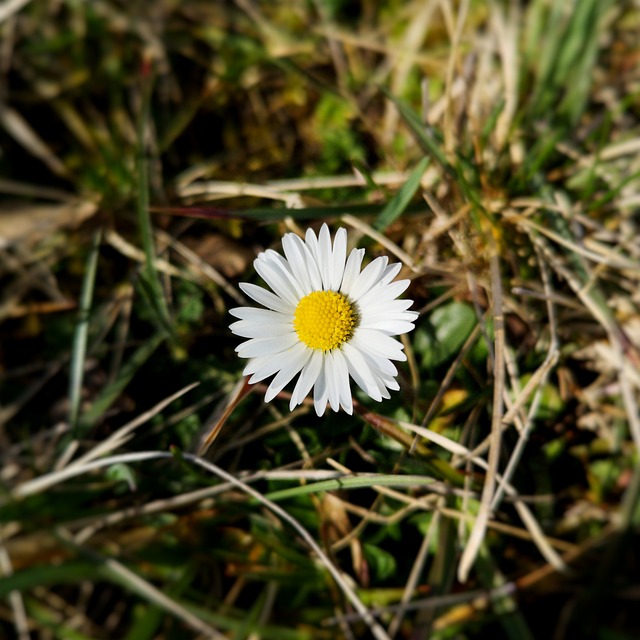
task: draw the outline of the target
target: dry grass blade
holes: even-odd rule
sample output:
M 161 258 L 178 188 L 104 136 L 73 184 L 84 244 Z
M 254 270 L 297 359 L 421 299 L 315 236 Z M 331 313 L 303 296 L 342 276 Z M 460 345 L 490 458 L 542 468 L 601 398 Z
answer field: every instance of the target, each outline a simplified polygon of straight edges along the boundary
M 377 242 L 392 254 L 396 256 L 400 261 L 413 271 L 417 271 L 413 259 L 405 252 L 393 242 L 386 237 L 383 233 L 377 231 L 361 220 L 349 214 L 341 215 L 341 220 L 352 227 L 362 232 Z
M 94 470 L 116 464 L 170 458 L 171 454 L 164 452 L 150 451 L 152 452 L 138 452 L 118 455 L 93 461 L 81 466 L 66 467 L 60 470 L 48 473 L 20 484 L 12 490 L 11 495 L 12 499 L 19 499 L 40 493 L 71 478 L 79 476 Z
M 8 599 L 14 618 L 14 623 L 17 640 L 29 640 L 31 637 L 29 631 L 29 626 L 22 594 L 16 590 L 9 593 Z M 3 576 L 12 576 L 13 570 L 10 556 L 7 552 L 2 540 L 2 530 L 0 530 L 0 571 Z
M 34 156 L 41 160 L 54 173 L 63 177 L 68 177 L 68 172 L 65 166 L 53 152 L 47 144 L 34 130 L 26 120 L 14 109 L 5 105 L 0 104 L 0 123 L 10 135 Z
M 118 449 L 131 438 L 131 433 L 140 426 L 151 419 L 162 411 L 166 407 L 193 389 L 200 385 L 199 381 L 190 384 L 169 396 L 147 411 L 142 413 L 133 420 L 117 430 L 85 454 L 67 465 L 69 467 L 82 466 L 95 459 Z
M 210 421 L 211 427 L 207 426 L 205 431 L 201 434 L 196 448 L 196 452 L 199 457 L 205 455 L 209 448 L 215 441 L 225 423 L 240 401 L 249 393 L 250 389 L 247 377 L 243 377 L 219 406 Z
M 6 0 L 0 7 L 0 24 L 6 20 L 19 11 L 32 0 Z
M 486 525 L 491 513 L 491 505 L 493 500 L 499 461 L 502 427 L 505 375 L 504 352 L 505 348 L 504 319 L 501 278 L 498 255 L 494 249 L 491 256 L 491 276 L 493 303 L 493 313 L 495 344 L 493 380 L 494 389 L 492 413 L 491 431 L 487 469 L 478 514 L 461 557 L 458 572 L 458 577 L 461 582 L 465 582 L 484 538 Z
M 494 471 L 494 484 L 498 481 L 507 495 L 515 499 L 515 507 L 541 554 L 553 566 L 559 570 L 563 570 L 567 567 L 547 539 L 540 526 L 528 507 L 522 500 L 518 499 L 518 492 L 498 473 Z M 398 425 L 435 443 L 449 451 L 464 458 L 488 471 L 488 462 L 478 457 L 464 446 L 428 429 L 400 421 L 398 421 Z M 469 519 L 472 519 L 474 528 L 479 517 L 474 517 L 469 514 Z M 484 531 L 489 521 L 488 514 L 482 526 Z M 479 544 L 483 544 L 481 538 Z
M 245 304 L 246 301 L 242 295 L 236 288 L 232 286 L 225 277 L 204 261 L 194 252 L 178 240 L 160 230 L 157 230 L 157 235 L 159 239 L 163 244 L 172 248 L 188 262 L 195 270 L 200 272 L 223 289 L 229 296 L 239 304 Z
M 505 396 L 505 400 L 509 405 L 508 411 L 503 418 L 503 424 L 508 425 L 515 417 L 535 389 L 535 394 L 526 417 L 526 422 L 519 431 L 518 441 L 511 454 L 503 475 L 505 481 L 509 482 L 523 453 L 529 434 L 533 427 L 535 417 L 542 395 L 542 390 L 552 369 L 556 365 L 559 355 L 557 332 L 557 321 L 553 298 L 552 287 L 547 266 L 542 259 L 539 251 L 537 251 L 538 262 L 542 277 L 545 294 L 550 331 L 550 341 L 546 358 L 511 404 L 508 392 Z M 497 509 L 503 494 L 503 485 L 499 485 L 491 506 L 492 510 Z

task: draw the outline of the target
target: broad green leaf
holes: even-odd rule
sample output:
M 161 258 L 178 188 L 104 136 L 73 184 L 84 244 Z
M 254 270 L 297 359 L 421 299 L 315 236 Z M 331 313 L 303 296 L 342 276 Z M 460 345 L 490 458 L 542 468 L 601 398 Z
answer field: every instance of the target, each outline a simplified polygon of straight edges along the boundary
M 474 311 L 469 305 L 458 302 L 452 302 L 436 309 L 429 318 L 429 322 L 416 329 L 414 340 L 414 348 L 421 357 L 423 368 L 432 369 L 455 357 L 473 329 L 477 321 Z
M 377 546 L 367 543 L 363 544 L 364 553 L 374 573 L 379 580 L 384 580 L 395 573 L 397 565 L 395 558 L 391 553 Z

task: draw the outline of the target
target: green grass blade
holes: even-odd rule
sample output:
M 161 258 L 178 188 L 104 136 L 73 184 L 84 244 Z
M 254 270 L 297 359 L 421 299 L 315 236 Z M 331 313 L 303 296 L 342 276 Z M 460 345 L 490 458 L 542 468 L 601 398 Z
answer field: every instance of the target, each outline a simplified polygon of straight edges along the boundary
M 505 632 L 506 636 L 512 640 L 534 640 L 534 637 L 525 619 L 519 610 L 517 600 L 511 595 L 504 594 L 493 599 L 492 606 Z M 476 558 L 475 565 L 481 580 L 486 588 L 490 590 L 498 590 L 508 582 L 493 559 L 484 541 Z
M 74 436 L 77 429 L 80 410 L 81 397 L 84 374 L 84 369 L 89 329 L 89 320 L 92 304 L 99 252 L 102 235 L 102 230 L 98 229 L 94 234 L 91 248 L 87 259 L 80 300 L 79 315 L 74 335 L 70 365 L 69 392 L 69 423 Z
M 401 487 L 406 486 L 425 486 L 435 483 L 431 477 L 414 475 L 408 476 L 389 474 L 377 474 L 369 476 L 360 476 L 326 480 L 272 492 L 265 495 L 269 500 L 278 501 L 321 492 L 361 488 L 370 488 L 377 485 Z
M 95 576 L 95 566 L 92 562 L 80 561 L 72 561 L 54 565 L 42 565 L 29 567 L 0 578 L 0 598 L 6 598 L 12 590 L 24 592 L 37 587 L 42 587 L 55 584 L 78 584 Z
M 383 92 L 396 106 L 400 114 L 409 127 L 415 138 L 425 152 L 435 159 L 450 175 L 454 176 L 455 172 L 446 157 L 444 152 L 436 140 L 434 131 L 429 128 L 420 118 L 417 113 L 402 100 L 389 92 L 383 88 Z
M 84 434 L 97 423 L 121 394 L 140 368 L 149 358 L 163 341 L 165 337 L 163 333 L 158 332 L 137 348 L 129 360 L 120 370 L 115 380 L 110 384 L 103 388 L 91 406 L 81 418 L 79 422 L 79 429 L 80 435 Z
M 150 102 L 151 80 L 147 78 L 142 93 L 142 105 L 138 125 L 137 182 L 138 197 L 137 202 L 137 214 L 142 246 L 145 256 L 145 263 L 141 276 L 145 284 L 145 288 L 149 293 L 148 297 L 157 317 L 158 324 L 170 335 L 172 334 L 172 326 L 169 312 L 159 275 L 155 265 L 156 255 L 152 226 L 149 211 L 149 192 L 146 135 L 147 127 L 150 116 Z
M 380 213 L 374 225 L 375 229 L 382 231 L 386 228 L 403 214 L 420 185 L 422 177 L 429 163 L 429 158 L 425 157 L 419 161 L 406 182 L 384 208 Z

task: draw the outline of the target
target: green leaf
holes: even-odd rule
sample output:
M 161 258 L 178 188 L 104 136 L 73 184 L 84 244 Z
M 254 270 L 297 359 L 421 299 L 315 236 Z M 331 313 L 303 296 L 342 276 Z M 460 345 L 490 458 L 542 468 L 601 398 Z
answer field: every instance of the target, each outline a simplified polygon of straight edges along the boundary
M 432 369 L 455 357 L 472 331 L 477 321 L 474 311 L 469 305 L 458 302 L 452 302 L 436 309 L 430 316 L 428 325 L 419 327 L 415 332 L 414 349 L 421 355 L 423 368 Z
M 392 575 L 396 572 L 397 564 L 394 556 L 390 553 L 374 545 L 367 543 L 363 543 L 363 550 L 366 558 L 372 568 L 374 573 L 379 580 L 384 580 Z
M 535 418 L 544 420 L 553 419 L 557 417 L 564 408 L 565 405 L 563 401 L 558 388 L 548 381 L 540 390 L 541 395 Z M 526 374 L 520 377 L 520 382 L 522 389 L 526 385 L 531 377 L 531 374 Z M 530 407 L 533 396 L 532 395 L 526 403 L 527 408 Z
M 119 482 L 125 482 L 131 491 L 135 491 L 137 486 L 136 479 L 136 474 L 131 466 L 123 463 L 118 463 L 107 468 L 105 475 L 108 479 Z

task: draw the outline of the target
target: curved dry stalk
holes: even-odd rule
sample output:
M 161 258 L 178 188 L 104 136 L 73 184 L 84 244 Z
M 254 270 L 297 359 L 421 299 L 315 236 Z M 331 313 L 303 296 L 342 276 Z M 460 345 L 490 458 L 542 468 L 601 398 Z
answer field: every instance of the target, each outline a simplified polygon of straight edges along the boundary
M 200 382 L 194 382 L 184 387 L 178 391 L 164 399 L 149 410 L 139 415 L 128 423 L 111 434 L 108 438 L 101 442 L 81 457 L 67 465 L 71 467 L 81 466 L 110 452 L 115 450 L 127 442 L 131 438 L 130 434 L 137 428 L 159 413 L 167 406 L 196 387 L 199 386 Z
M 494 388 L 490 442 L 486 474 L 481 496 L 478 513 L 465 548 L 462 554 L 458 569 L 458 577 L 461 582 L 465 582 L 484 538 L 486 528 L 491 512 L 491 505 L 493 500 L 498 468 L 502 430 L 503 400 L 505 377 L 504 353 L 505 349 L 504 318 L 502 300 L 502 287 L 498 255 L 495 246 L 490 259 L 493 302 L 494 335 L 495 343 L 494 366 Z
M 534 388 L 536 389 L 523 428 L 519 430 L 519 436 L 503 474 L 505 482 L 509 482 L 524 451 L 542 395 L 542 390 L 548 378 L 550 372 L 557 362 L 559 355 L 558 341 L 556 327 L 557 323 L 550 276 L 538 248 L 536 247 L 545 293 L 550 331 L 550 340 L 548 352 L 541 366 L 537 369 L 511 406 L 503 418 L 503 424 L 508 424 L 530 396 Z M 497 490 L 491 506 L 493 511 L 497 508 L 504 493 L 502 483 Z M 509 402 L 508 393 L 504 399 Z

